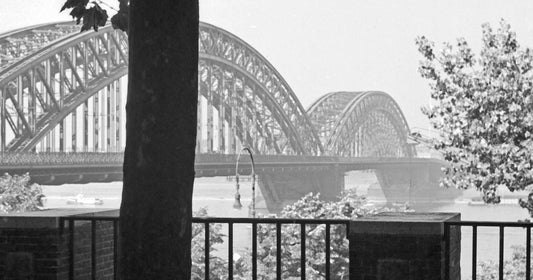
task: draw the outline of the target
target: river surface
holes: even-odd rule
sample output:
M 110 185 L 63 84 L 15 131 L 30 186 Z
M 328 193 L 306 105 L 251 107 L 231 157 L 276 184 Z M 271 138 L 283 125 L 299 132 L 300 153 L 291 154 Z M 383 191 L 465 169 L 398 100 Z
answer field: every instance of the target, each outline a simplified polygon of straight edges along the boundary
M 122 182 L 114 182 L 112 183 L 100 183 L 64 185 L 58 186 L 43 186 L 43 191 L 46 196 L 46 208 L 120 208 Z M 248 207 L 251 203 L 251 182 L 244 181 L 240 183 L 241 201 L 244 207 L 240 210 L 233 210 L 235 183 L 224 177 L 217 177 L 213 178 L 196 178 L 193 199 L 193 211 L 203 207 L 207 208 L 209 216 L 222 217 L 248 217 Z M 527 212 L 518 206 L 515 199 L 506 200 L 504 204 L 496 205 L 471 205 L 470 200 L 480 196 L 474 190 L 464 191 L 462 196 L 447 204 L 434 204 L 420 205 L 416 211 L 435 212 L 460 212 L 463 220 L 486 221 L 515 221 L 529 218 Z M 478 261 L 498 260 L 498 248 L 499 232 L 497 228 L 487 228 L 479 227 L 478 232 Z M 462 233 L 461 264 L 463 279 L 470 279 L 472 248 L 472 234 L 470 228 L 463 228 Z M 525 246 L 525 229 L 505 229 L 505 259 L 511 255 L 511 247 L 517 245 Z M 236 225 L 234 229 L 235 238 L 237 247 L 235 251 L 244 250 L 251 247 L 251 230 L 249 225 Z M 346 188 L 356 188 L 359 194 L 366 195 L 369 186 L 375 183 L 375 178 L 371 175 L 358 174 L 360 179 L 346 178 Z M 66 203 L 80 194 L 87 198 L 99 198 L 103 200 L 103 205 L 75 205 Z M 257 190 L 257 207 L 259 213 L 268 214 L 258 187 Z M 383 203 L 383 197 L 375 193 L 369 197 L 369 202 L 379 205 Z M 223 246 L 218 249 L 218 254 L 224 255 L 227 251 Z

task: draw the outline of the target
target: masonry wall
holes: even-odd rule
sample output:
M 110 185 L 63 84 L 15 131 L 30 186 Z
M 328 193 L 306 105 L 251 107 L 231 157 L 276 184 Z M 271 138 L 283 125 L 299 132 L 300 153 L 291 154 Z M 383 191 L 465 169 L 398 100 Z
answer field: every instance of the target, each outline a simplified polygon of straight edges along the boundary
M 62 245 L 64 243 L 57 229 L 42 228 L 32 229 L 25 228 L 21 229 L 11 228 L 5 228 L 0 230 L 0 279 L 41 279 L 45 280 L 52 279 L 68 279 L 65 277 L 67 271 L 65 265 L 67 261 L 66 247 Z
M 113 223 L 108 221 L 98 221 L 96 225 L 95 254 L 96 252 L 96 279 L 109 280 L 113 279 L 114 271 L 114 258 Z M 91 238 L 92 232 L 90 222 L 76 222 L 75 228 L 74 249 L 74 279 L 78 280 L 91 279 L 92 273 L 92 266 L 91 255 L 92 251 Z M 65 236 L 69 236 L 71 233 L 65 233 Z
M 6 227 L 0 228 L 0 279 L 35 279 L 44 280 L 69 279 L 70 267 L 70 256 L 69 247 L 71 234 L 67 223 L 63 229 L 59 226 L 44 227 L 40 226 L 32 227 L 29 220 L 24 223 L 22 228 Z M 113 222 L 99 220 L 96 224 L 95 246 L 96 258 L 96 279 L 113 279 L 114 271 L 114 259 Z M 74 266 L 73 273 L 74 279 L 91 279 L 92 266 L 91 257 L 92 248 L 91 243 L 92 231 L 90 222 L 77 221 L 74 227 Z M 35 222 L 36 226 L 41 223 Z
M 349 273 L 355 276 L 351 279 L 370 280 L 437 280 L 444 279 L 444 257 L 445 251 L 444 242 L 442 236 L 434 235 L 427 236 L 378 234 L 374 235 L 362 234 L 358 234 L 353 237 L 356 241 L 350 253 L 351 260 L 356 260 L 354 270 Z M 460 279 L 460 246 L 450 246 L 450 279 Z M 451 235 L 452 240 L 460 239 L 460 232 Z M 452 244 L 458 242 L 452 241 Z
M 350 280 L 444 280 L 446 273 L 445 261 L 448 253 L 449 261 L 449 279 L 460 280 L 460 246 L 461 234 L 460 227 L 451 227 L 449 234 L 450 245 L 448 250 L 446 247 L 443 223 L 451 218 L 443 217 L 442 221 L 435 222 L 434 219 L 442 217 L 431 217 L 426 220 L 423 213 L 395 213 L 376 217 L 358 223 L 353 221 L 351 225 L 356 229 L 349 234 L 350 246 Z M 459 219 L 458 215 L 450 219 Z

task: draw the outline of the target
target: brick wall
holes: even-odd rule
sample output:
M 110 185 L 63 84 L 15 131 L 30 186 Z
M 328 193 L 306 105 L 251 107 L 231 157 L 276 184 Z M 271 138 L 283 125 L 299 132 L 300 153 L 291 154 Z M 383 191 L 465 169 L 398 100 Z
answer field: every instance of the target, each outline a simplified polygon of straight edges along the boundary
M 31 213 L 26 213 L 27 217 L 20 215 L 13 217 L 1 216 L 0 221 L 0 279 L 37 279 L 41 280 L 56 279 L 69 279 L 70 263 L 70 257 L 69 248 L 71 233 L 67 222 L 63 229 L 59 222 L 59 218 L 55 219 L 48 217 L 31 217 Z M 113 221 L 96 221 L 95 225 L 96 279 L 113 279 L 114 271 L 114 254 Z M 91 242 L 92 233 L 91 222 L 77 220 L 74 224 L 74 279 L 91 279 L 92 266 L 91 255 L 92 251 Z
M 0 279 L 58 279 L 56 275 L 61 271 L 63 259 L 62 258 L 65 254 L 59 234 L 57 229 L 42 228 L 30 229 L 5 228 L 0 230 Z
M 442 214 L 437 214 L 409 213 L 386 213 L 382 216 L 378 215 L 368 219 L 352 222 L 350 226 L 350 279 L 355 280 L 438 280 L 445 279 L 445 259 L 446 253 L 443 223 L 450 218 L 438 216 Z M 460 279 L 460 245 L 461 233 L 460 228 L 456 227 L 450 230 L 450 279 Z M 442 221 L 435 221 L 441 217 Z M 457 219 L 456 215 L 451 219 Z
M 96 257 L 96 279 L 103 279 L 101 280 L 113 279 L 114 271 L 114 258 L 113 254 L 114 250 L 113 233 L 113 223 L 108 221 L 98 221 L 95 223 L 96 229 L 95 249 Z M 92 248 L 91 239 L 92 231 L 90 222 L 75 222 L 74 239 L 74 279 L 80 280 L 91 279 L 92 271 L 92 262 L 91 258 Z M 65 237 L 70 236 L 67 229 L 65 233 Z M 68 244 L 68 240 L 66 240 L 65 244 Z
M 351 279 L 371 280 L 421 280 L 444 279 L 444 243 L 442 236 L 392 235 L 388 234 L 378 235 L 358 234 L 353 237 L 357 240 L 354 245 L 351 255 L 351 260 L 356 260 L 354 270 L 349 272 L 355 276 Z M 460 270 L 458 261 L 460 257 L 454 257 L 454 254 L 460 255 L 460 247 L 456 246 L 451 253 L 450 274 L 450 279 L 460 279 Z M 452 267 L 452 262 L 457 265 Z

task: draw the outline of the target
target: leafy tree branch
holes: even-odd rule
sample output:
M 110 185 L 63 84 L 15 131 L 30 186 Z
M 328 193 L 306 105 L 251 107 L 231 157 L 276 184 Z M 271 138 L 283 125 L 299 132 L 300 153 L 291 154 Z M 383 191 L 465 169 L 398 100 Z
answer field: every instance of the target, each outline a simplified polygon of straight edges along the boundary
M 92 29 L 96 31 L 101 27 L 106 25 L 108 18 L 107 11 L 99 5 L 103 5 L 112 10 L 116 11 L 116 13 L 111 19 L 112 26 L 116 29 L 119 29 L 127 32 L 128 28 L 129 0 L 118 0 L 119 4 L 118 10 L 106 2 L 101 0 L 89 2 L 89 0 L 67 0 L 62 7 L 60 12 L 71 8 L 70 14 L 76 21 L 77 24 L 82 23 L 81 32 Z
M 488 24 L 483 25 L 482 47 L 479 55 L 475 55 L 464 38 L 459 38 L 455 44 L 444 43 L 440 50 L 435 50 L 435 44 L 423 36 L 416 38 L 416 44 L 423 57 L 419 67 L 420 76 L 429 80 L 433 105 L 422 109 L 432 125 L 442 136 L 434 141 L 435 148 L 443 153 L 444 157 L 451 164 L 444 168 L 444 179 L 440 182 L 444 186 L 464 189 L 474 187 L 482 193 L 485 203 L 498 203 L 500 199 L 497 189 L 505 187 L 512 191 L 523 190 L 533 182 L 533 93 L 533 51 L 529 48 L 521 47 L 516 38 L 516 32 L 502 19 L 496 31 Z

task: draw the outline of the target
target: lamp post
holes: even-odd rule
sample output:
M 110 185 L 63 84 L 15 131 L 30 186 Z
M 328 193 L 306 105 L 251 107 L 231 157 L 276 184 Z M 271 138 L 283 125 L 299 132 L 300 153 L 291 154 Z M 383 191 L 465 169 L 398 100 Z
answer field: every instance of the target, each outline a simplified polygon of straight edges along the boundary
M 235 209 L 241 209 L 242 205 L 240 201 L 241 196 L 239 192 L 240 187 L 239 182 L 239 160 L 241 155 L 244 151 L 248 152 L 249 155 L 251 159 L 252 169 L 252 206 L 251 204 L 252 209 L 251 212 L 252 218 L 255 218 L 256 211 L 255 210 L 255 182 L 256 178 L 255 171 L 255 165 L 253 157 L 253 154 L 251 149 L 247 147 L 243 147 L 237 156 L 235 174 L 236 172 L 235 178 L 236 176 L 236 186 L 235 199 L 233 207 Z

